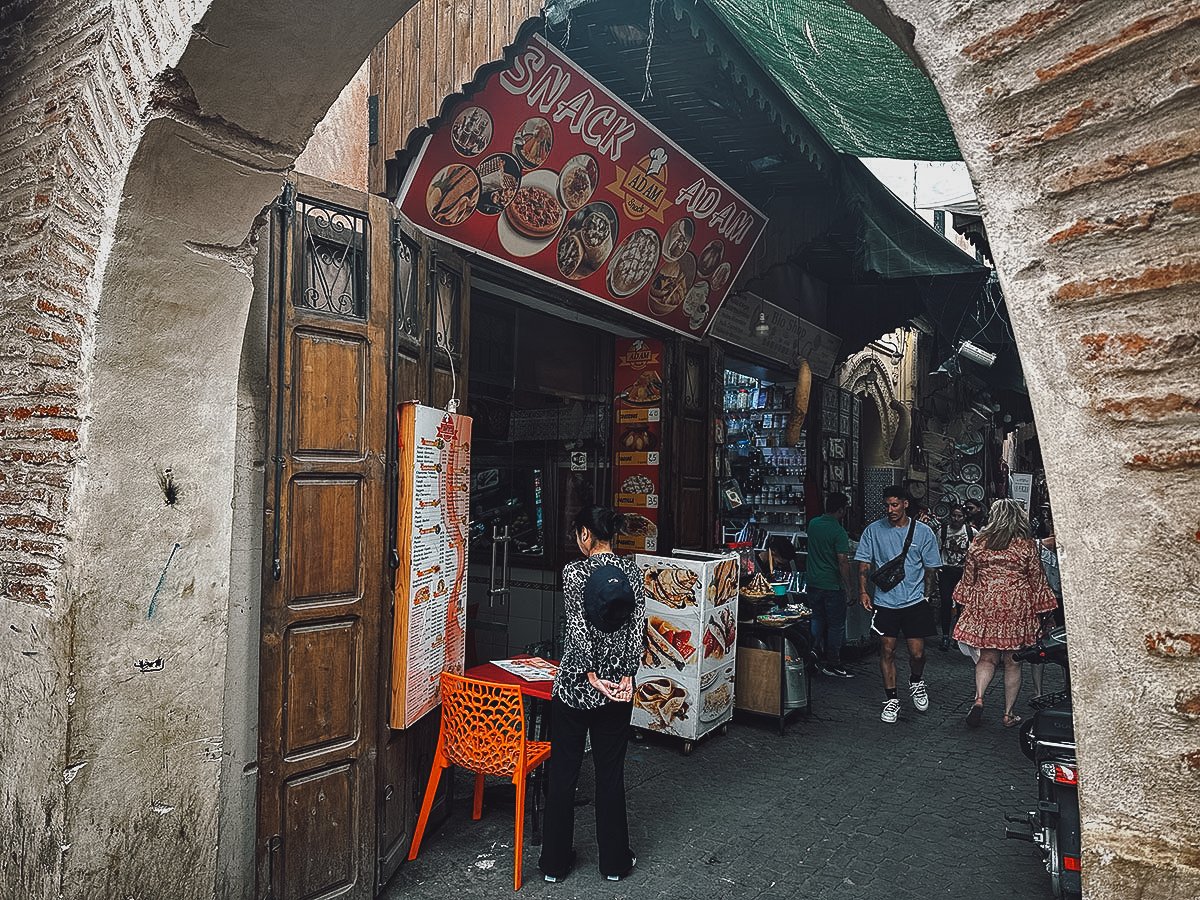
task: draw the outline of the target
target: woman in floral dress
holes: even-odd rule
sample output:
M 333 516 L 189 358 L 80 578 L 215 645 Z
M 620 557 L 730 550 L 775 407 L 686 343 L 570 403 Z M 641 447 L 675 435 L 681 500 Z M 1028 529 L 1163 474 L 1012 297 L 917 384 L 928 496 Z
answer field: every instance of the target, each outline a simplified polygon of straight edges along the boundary
M 968 726 L 977 727 L 982 721 L 984 694 L 1001 662 L 1004 666 L 1005 708 L 1002 722 L 1008 728 L 1022 720 L 1013 710 L 1022 680 L 1021 664 L 1013 658 L 1013 652 L 1034 643 L 1042 631 L 1040 616 L 1054 611 L 1057 605 L 1042 568 L 1037 543 L 1032 540 L 1028 516 L 1022 506 L 1014 500 L 1003 499 L 992 504 L 988 525 L 974 538 L 965 560 L 962 578 L 954 592 L 954 600 L 964 608 L 953 632 L 954 639 L 979 653 L 975 671 L 976 693 L 974 703 L 967 715 Z

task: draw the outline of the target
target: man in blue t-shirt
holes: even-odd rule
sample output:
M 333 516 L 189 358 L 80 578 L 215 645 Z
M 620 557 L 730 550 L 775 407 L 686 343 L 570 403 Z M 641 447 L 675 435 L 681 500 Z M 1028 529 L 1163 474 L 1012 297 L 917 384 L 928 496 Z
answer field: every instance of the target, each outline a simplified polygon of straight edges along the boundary
M 908 501 L 905 490 L 898 485 L 884 490 L 886 516 L 871 523 L 864 531 L 855 556 L 859 566 L 860 601 L 865 609 L 873 612 L 871 629 L 881 636 L 880 668 L 886 696 L 880 718 L 887 723 L 896 723 L 901 704 L 897 696 L 895 654 L 899 636 L 902 632 L 907 642 L 910 665 L 910 692 L 915 708 L 922 712 L 929 709 L 929 699 L 923 676 L 925 662 L 924 639 L 938 634 L 934 612 L 929 600 L 934 576 L 942 561 L 933 529 L 908 517 Z M 904 579 L 887 592 L 876 587 L 872 598 L 870 572 L 902 554 L 911 529 L 912 538 L 904 562 Z

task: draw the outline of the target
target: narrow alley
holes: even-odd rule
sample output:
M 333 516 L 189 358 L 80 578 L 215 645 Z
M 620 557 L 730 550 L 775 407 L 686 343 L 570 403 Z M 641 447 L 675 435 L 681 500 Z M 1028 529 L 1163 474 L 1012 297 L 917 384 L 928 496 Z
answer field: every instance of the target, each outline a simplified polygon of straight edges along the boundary
M 962 724 L 972 692 L 971 664 L 962 654 L 931 649 L 926 674 L 933 705 L 923 716 L 906 703 L 896 726 L 879 722 L 877 654 L 847 666 L 858 677 L 844 681 L 815 676 L 813 717 L 796 716 L 781 739 L 772 720 L 738 715 L 725 736 L 715 734 L 699 743 L 684 762 L 677 741 L 657 738 L 631 744 L 627 772 L 630 826 L 638 867 L 628 879 L 615 885 L 602 880 L 596 868 L 591 805 L 577 807 L 575 843 L 581 855 L 576 870 L 561 884 L 546 884 L 537 869 L 538 848 L 526 845 L 523 896 L 573 900 L 588 898 L 743 898 L 747 900 L 968 897 L 979 900 L 1048 898 L 1048 881 L 1034 846 L 1004 839 L 1004 814 L 1029 809 L 1037 799 L 1032 767 L 1019 752 L 1017 731 L 999 725 L 1000 683 L 989 692 L 984 727 L 971 731 Z M 482 821 L 471 823 L 468 779 L 458 776 L 449 825 L 427 837 L 417 860 L 402 867 L 383 898 L 497 898 L 511 893 L 512 791 L 490 779 Z M 590 763 L 585 763 L 579 797 L 590 792 Z M 1029 672 L 1017 708 L 1028 714 Z M 1046 672 L 1046 690 L 1060 686 L 1057 670 Z

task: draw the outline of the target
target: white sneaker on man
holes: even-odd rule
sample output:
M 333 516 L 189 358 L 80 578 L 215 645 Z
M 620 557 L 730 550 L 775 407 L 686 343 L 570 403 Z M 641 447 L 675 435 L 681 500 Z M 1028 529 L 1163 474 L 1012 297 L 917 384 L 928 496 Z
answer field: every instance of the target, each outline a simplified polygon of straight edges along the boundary
M 923 680 L 910 684 L 910 691 L 914 706 L 919 711 L 924 712 L 929 709 L 930 703 L 926 687 L 926 683 Z
M 885 723 L 893 724 L 897 722 L 900 709 L 900 701 L 896 698 L 891 698 L 884 702 L 880 718 Z

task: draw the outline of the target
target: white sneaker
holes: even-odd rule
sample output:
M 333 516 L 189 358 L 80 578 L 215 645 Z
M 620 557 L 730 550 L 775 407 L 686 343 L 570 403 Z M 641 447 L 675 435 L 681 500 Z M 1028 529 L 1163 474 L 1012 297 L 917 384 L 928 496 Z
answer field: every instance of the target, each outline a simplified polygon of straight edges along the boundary
M 926 688 L 926 684 L 923 680 L 910 684 L 910 691 L 914 706 L 919 711 L 924 712 L 929 709 L 930 702 Z
M 897 722 L 900 709 L 900 700 L 893 698 L 884 702 L 880 718 L 885 723 L 893 724 Z

